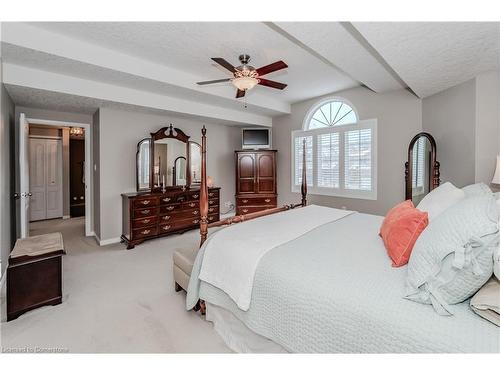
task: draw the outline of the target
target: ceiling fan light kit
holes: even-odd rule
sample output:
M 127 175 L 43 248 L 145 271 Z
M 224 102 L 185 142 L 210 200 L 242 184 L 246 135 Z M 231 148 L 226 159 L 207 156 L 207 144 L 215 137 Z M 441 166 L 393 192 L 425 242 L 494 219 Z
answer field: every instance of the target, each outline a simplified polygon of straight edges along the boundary
M 256 69 L 248 64 L 250 60 L 250 55 L 242 54 L 238 57 L 242 65 L 237 67 L 233 66 L 223 58 L 212 58 L 212 60 L 228 70 L 233 74 L 233 78 L 199 82 L 196 84 L 203 85 L 230 81 L 237 89 L 236 98 L 240 98 L 245 96 L 246 91 L 250 90 L 259 84 L 265 86 L 282 90 L 288 85 L 282 83 L 260 78 L 262 76 L 281 69 L 288 68 L 287 64 L 282 61 L 278 61 L 260 68 Z

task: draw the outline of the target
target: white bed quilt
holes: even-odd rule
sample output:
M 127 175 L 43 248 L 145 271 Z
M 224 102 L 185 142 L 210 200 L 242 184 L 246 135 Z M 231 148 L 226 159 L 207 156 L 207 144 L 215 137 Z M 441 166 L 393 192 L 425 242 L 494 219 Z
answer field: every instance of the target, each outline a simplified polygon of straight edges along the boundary
M 378 232 L 384 217 L 355 213 L 334 222 L 326 224 L 266 253 L 259 263 L 255 275 L 250 308 L 242 312 L 227 294 L 210 284 L 199 280 L 198 275 L 204 256 L 202 248 L 195 262 L 188 291 L 187 308 L 191 308 L 200 297 L 209 303 L 222 307 L 229 311 L 254 332 L 273 341 L 291 352 L 395 353 L 442 352 L 448 353 L 467 352 L 500 352 L 500 328 L 476 315 L 468 305 L 468 301 L 454 306 L 454 316 L 438 316 L 430 305 L 423 305 L 404 299 L 407 267 L 393 268 Z
M 204 245 L 204 260 L 198 278 L 222 290 L 232 298 L 239 308 L 245 311 L 249 309 L 255 272 L 259 262 L 264 255 L 272 249 L 295 239 L 320 226 L 340 219 L 354 212 L 320 206 L 313 205 L 278 213 L 225 228 L 210 236 Z

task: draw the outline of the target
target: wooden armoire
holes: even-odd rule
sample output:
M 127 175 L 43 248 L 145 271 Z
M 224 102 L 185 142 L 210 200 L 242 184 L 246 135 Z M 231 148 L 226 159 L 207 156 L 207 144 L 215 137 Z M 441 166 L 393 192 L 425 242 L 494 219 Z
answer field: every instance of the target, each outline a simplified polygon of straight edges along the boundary
M 236 215 L 240 215 L 277 207 L 276 166 L 276 162 L 277 150 L 243 150 L 241 151 L 235 151 L 236 167 Z

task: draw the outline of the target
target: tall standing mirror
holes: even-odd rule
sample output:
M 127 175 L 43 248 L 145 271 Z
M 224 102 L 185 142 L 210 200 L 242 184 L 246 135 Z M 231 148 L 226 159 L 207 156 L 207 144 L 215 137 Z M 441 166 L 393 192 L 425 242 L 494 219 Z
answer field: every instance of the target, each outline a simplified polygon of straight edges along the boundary
M 436 159 L 436 143 L 433 137 L 428 133 L 422 132 L 413 137 L 409 145 L 408 152 L 408 159 L 405 165 L 405 188 L 406 190 L 405 199 L 411 199 L 415 206 L 433 189 L 439 186 L 440 180 L 439 162 Z

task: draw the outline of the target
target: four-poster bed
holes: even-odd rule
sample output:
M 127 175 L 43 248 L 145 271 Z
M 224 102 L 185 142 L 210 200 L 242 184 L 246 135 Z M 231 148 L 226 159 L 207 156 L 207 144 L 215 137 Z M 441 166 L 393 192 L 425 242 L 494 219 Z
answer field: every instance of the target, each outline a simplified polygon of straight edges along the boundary
M 251 214 L 237 216 L 210 224 L 207 220 L 206 148 L 206 128 L 202 132 L 202 169 L 200 202 L 201 216 L 200 226 L 201 244 L 192 268 L 186 298 L 186 310 L 200 306 L 206 314 L 206 319 L 214 323 L 214 328 L 230 348 L 238 352 L 265 352 L 284 351 L 293 352 L 396 353 L 437 352 L 500 352 L 500 345 L 497 327 L 476 316 L 466 303 L 454 305 L 454 316 L 445 318 L 436 314 L 431 306 L 420 304 L 404 299 L 407 267 L 393 268 L 378 232 L 384 217 L 306 204 L 307 187 L 304 164 L 301 203 Z M 209 227 L 213 231 L 208 238 Z

